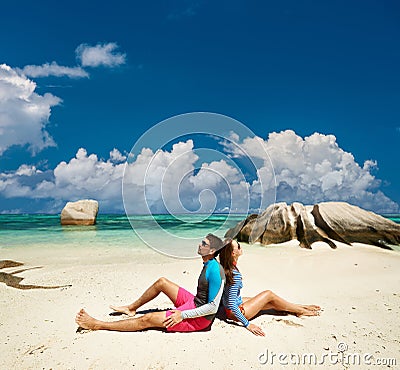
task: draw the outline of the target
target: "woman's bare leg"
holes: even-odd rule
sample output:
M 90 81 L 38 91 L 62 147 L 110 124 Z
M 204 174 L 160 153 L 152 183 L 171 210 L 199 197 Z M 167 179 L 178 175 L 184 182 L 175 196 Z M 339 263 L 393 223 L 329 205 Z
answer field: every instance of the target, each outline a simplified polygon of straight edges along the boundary
M 166 312 L 155 312 L 149 313 L 138 318 L 133 318 L 111 322 L 107 322 L 98 320 L 92 317 L 83 309 L 81 309 L 76 316 L 75 320 L 78 325 L 84 329 L 99 330 L 127 331 L 137 331 L 149 328 L 164 328 L 164 321 L 166 317 Z
M 161 277 L 154 283 L 135 301 L 129 305 L 125 306 L 110 306 L 110 308 L 117 312 L 120 312 L 128 315 L 129 316 L 135 316 L 137 309 L 146 303 L 152 300 L 159 295 L 160 292 L 162 292 L 168 296 L 168 297 L 174 305 L 178 296 L 179 286 L 176 284 L 163 277 Z
M 243 298 L 243 307 L 245 311 L 245 316 L 248 320 L 257 315 L 260 311 L 264 310 L 273 309 L 277 311 L 281 311 L 288 312 L 292 313 L 298 316 L 313 316 L 318 315 L 318 311 L 317 306 L 313 305 L 315 309 L 307 308 L 305 306 L 292 303 L 286 301 L 271 291 L 267 290 L 260 293 L 256 296 L 252 298 Z

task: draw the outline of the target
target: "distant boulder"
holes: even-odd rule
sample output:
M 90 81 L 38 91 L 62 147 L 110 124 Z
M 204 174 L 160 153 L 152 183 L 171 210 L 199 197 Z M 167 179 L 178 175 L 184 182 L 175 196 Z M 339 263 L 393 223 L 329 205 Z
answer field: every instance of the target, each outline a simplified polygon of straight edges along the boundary
M 81 200 L 74 202 L 68 202 L 61 212 L 61 225 L 93 225 L 96 223 L 96 219 L 98 212 L 98 202 L 94 200 Z
M 252 243 L 259 242 L 264 245 L 281 243 L 297 238 L 301 247 L 310 248 L 313 242 L 320 241 L 327 243 L 331 248 L 336 248 L 335 240 L 347 244 L 356 242 L 375 245 L 387 249 L 392 249 L 391 245 L 400 245 L 400 225 L 379 215 L 344 202 L 328 202 L 317 204 L 313 206 L 305 206 L 300 203 L 294 203 L 289 207 L 284 201 L 270 206 L 259 215 L 253 214 L 241 221 L 237 225 L 226 232 L 225 237 L 236 238 L 240 241 Z

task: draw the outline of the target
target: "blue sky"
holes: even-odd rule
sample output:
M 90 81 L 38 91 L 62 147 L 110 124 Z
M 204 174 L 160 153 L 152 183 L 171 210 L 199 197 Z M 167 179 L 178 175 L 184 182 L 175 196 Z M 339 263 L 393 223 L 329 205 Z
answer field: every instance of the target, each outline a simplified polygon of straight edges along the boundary
M 304 143 L 315 133 L 335 136 L 334 146 L 354 157 L 352 166 L 364 168 L 364 191 L 369 200 L 357 199 L 352 202 L 382 212 L 396 212 L 400 203 L 400 165 L 396 159 L 400 138 L 400 4 L 395 1 L 230 1 L 110 2 L 83 3 L 74 0 L 62 5 L 50 1 L 6 3 L 2 5 L 0 28 L 0 61 L 10 69 L 3 68 L 3 79 L 12 78 L 12 90 L 0 84 L 0 150 L 0 212 L 53 212 L 74 195 L 72 182 L 63 195 L 55 169 L 62 162 L 70 163 L 81 147 L 97 156 L 96 164 L 109 161 L 111 151 L 116 148 L 122 156 L 127 154 L 140 136 L 157 123 L 177 114 L 200 111 L 224 114 L 242 122 L 267 143 L 269 133 L 280 133 L 286 142 L 296 137 Z M 322 193 L 314 199 L 295 189 L 288 178 L 283 178 L 280 190 L 292 185 L 291 191 L 281 190 L 277 199 L 288 201 L 352 200 L 339 191 L 337 196 L 321 185 Z M 39 118 L 22 111 L 20 88 L 27 80 L 37 84 L 27 93 L 41 111 Z M 46 198 L 37 188 L 44 179 L 53 183 Z M 110 205 L 117 195 L 117 181 L 103 210 L 116 211 Z M 343 179 L 335 185 L 351 183 L 352 179 L 332 165 Z M 81 197 L 95 197 L 97 192 L 89 190 L 75 192 Z M 114 157 L 113 172 L 123 159 Z M 39 66 L 42 76 L 32 66 Z M 326 170 L 323 175 L 333 179 Z

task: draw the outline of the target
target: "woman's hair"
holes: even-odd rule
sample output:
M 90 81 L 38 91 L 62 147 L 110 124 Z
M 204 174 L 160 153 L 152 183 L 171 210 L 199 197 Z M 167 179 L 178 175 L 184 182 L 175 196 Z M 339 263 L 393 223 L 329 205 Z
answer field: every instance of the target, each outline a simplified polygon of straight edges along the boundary
M 233 284 L 233 270 L 238 268 L 234 265 L 233 250 L 233 244 L 232 246 L 233 239 L 229 238 L 224 240 L 224 246 L 219 252 L 219 257 L 220 263 L 224 269 L 225 274 L 226 278 L 226 282 L 229 286 Z

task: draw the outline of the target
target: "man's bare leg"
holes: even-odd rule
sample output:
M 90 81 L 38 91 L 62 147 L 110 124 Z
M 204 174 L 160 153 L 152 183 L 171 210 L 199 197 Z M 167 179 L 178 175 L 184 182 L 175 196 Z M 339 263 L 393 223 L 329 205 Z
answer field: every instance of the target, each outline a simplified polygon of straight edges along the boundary
M 161 277 L 154 283 L 143 293 L 139 299 L 129 305 L 125 306 L 110 306 L 110 308 L 117 312 L 120 312 L 128 315 L 134 317 L 137 309 L 146 303 L 152 300 L 159 295 L 160 291 L 167 295 L 171 302 L 175 305 L 179 289 L 179 286 L 176 284 L 163 277 Z
M 85 329 L 98 330 L 126 331 L 132 332 L 150 328 L 164 328 L 164 321 L 166 317 L 166 312 L 154 312 L 146 314 L 138 318 L 133 318 L 111 322 L 107 322 L 96 319 L 92 317 L 83 309 L 81 309 L 76 316 L 75 321 L 79 326 Z

